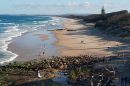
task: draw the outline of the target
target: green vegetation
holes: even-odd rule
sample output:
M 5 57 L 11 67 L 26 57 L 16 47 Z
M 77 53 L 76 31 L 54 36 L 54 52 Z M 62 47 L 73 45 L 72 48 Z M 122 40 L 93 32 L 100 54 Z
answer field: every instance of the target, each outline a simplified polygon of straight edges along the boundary
M 130 37 L 130 15 L 127 10 L 123 10 L 123 11 L 116 12 L 105 14 L 104 16 L 100 15 L 96 16 L 91 19 L 91 21 L 96 23 L 95 26 L 96 27 L 97 27 L 101 30 L 105 31 L 107 33 L 117 36 L 124 38 Z M 86 18 L 85 20 L 87 21 Z
M 15 86 L 65 86 L 67 85 L 63 85 L 53 81 L 50 79 L 46 80 L 38 80 L 30 82 L 25 83 L 18 85 Z
M 62 57 L 53 57 L 53 59 L 42 59 L 38 61 L 35 60 L 26 62 L 17 62 L 11 63 L 7 65 L 1 66 L 0 68 L 0 72 L 2 77 L 1 77 L 0 81 L 5 84 L 17 84 L 24 83 L 30 81 L 31 81 L 30 84 L 34 81 L 32 80 L 36 80 L 37 76 L 36 73 L 37 67 L 38 69 L 39 70 L 43 77 L 42 79 L 44 80 L 49 79 L 55 77 L 50 77 L 51 74 L 54 75 L 54 71 L 57 70 L 69 70 L 70 72 L 69 76 L 72 82 L 70 83 L 75 83 L 78 79 L 81 80 L 86 78 L 89 77 L 91 70 L 91 69 L 83 66 L 90 65 L 95 64 L 93 63 L 104 61 L 102 60 L 106 57 L 96 57 L 85 55 L 81 56 L 73 57 L 71 56 L 67 56 L 60 58 Z M 37 81 L 33 83 L 37 83 Z M 5 82 L 7 83 L 4 83 Z
M 71 70 L 69 76 L 70 79 L 70 83 L 75 83 L 78 75 L 77 72 L 77 70 Z
M 127 10 L 123 10 L 121 11 L 115 12 L 104 14 L 105 15 L 99 14 L 94 14 L 86 16 L 72 16 L 72 15 L 68 17 L 74 18 L 81 19 L 85 22 L 88 23 L 93 23 L 96 25 L 94 26 L 105 32 L 106 33 L 116 36 L 126 39 L 129 39 L 130 35 L 130 12 L 129 14 Z
M 87 79 L 85 78 L 89 77 L 90 73 L 91 73 L 91 69 L 90 69 L 86 67 L 79 67 L 81 68 L 76 68 L 71 70 L 69 74 L 70 83 L 76 83 L 77 80 Z
M 7 80 L 7 76 L 9 75 L 0 73 L 0 86 L 2 86 L 5 82 Z

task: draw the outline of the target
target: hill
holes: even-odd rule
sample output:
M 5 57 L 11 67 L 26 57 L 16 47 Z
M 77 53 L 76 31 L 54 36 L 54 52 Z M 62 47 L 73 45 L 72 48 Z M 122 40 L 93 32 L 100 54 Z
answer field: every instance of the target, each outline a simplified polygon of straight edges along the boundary
M 129 14 L 127 10 L 123 10 L 121 11 L 115 12 L 104 14 L 105 15 L 99 14 L 94 14 L 86 16 L 77 16 L 71 15 L 67 17 L 72 18 L 84 19 L 82 20 L 85 21 L 87 23 L 95 23 L 95 27 L 98 28 L 103 31 L 107 33 L 121 37 L 128 39 L 130 36 L 130 12 Z

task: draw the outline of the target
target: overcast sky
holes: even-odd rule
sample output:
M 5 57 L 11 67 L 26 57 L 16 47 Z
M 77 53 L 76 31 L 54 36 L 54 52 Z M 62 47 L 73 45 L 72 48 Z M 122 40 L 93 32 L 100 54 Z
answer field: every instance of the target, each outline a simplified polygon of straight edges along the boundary
M 130 0 L 0 0 L 0 14 L 69 14 L 67 13 L 72 14 L 78 14 L 95 13 L 100 13 L 101 8 L 104 4 L 106 11 L 106 12 L 110 12 L 114 11 L 123 10 L 125 9 L 130 11 Z

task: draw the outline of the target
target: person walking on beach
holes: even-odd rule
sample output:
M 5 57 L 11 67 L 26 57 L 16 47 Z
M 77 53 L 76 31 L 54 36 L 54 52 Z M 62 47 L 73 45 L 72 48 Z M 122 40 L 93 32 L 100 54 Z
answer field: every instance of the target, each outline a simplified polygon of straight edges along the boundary
M 42 54 L 45 55 L 45 43 L 43 47 L 44 51 L 43 50 Z
M 45 43 L 42 49 L 42 50 L 38 56 L 44 56 L 45 54 Z
M 85 43 L 84 42 L 84 40 L 81 40 L 81 44 Z
M 43 56 L 45 54 L 44 50 L 43 52 Z

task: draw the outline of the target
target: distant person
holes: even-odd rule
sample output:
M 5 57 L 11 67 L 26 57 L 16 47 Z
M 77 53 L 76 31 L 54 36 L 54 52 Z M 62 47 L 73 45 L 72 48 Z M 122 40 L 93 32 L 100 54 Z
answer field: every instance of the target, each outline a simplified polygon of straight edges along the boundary
M 82 45 L 84 42 L 84 40 L 82 40 L 81 43 Z
M 124 80 L 124 86 L 127 86 L 128 82 L 128 77 L 125 77 Z
M 121 77 L 121 86 L 124 86 L 124 79 L 125 78 Z
M 109 46 L 108 49 L 110 48 Z
M 43 56 L 45 54 L 44 50 L 43 52 Z

